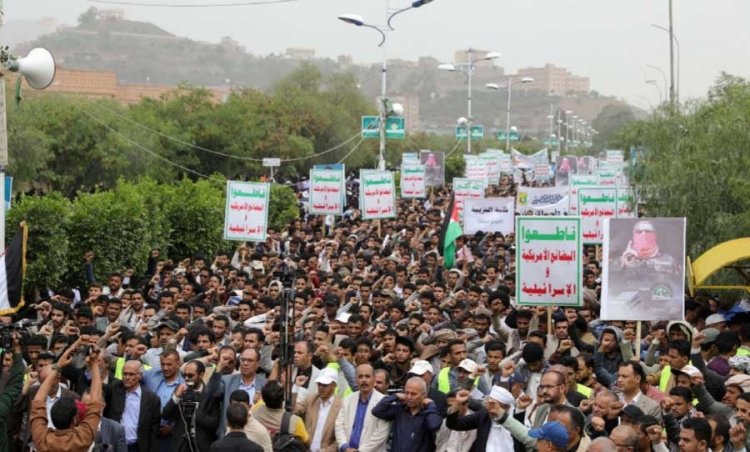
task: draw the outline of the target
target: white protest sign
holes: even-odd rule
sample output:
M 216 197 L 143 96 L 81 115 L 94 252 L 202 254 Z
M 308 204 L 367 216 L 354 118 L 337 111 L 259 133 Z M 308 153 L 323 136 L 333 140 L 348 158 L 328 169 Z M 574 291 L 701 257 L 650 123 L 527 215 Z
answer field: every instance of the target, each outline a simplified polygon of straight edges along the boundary
M 270 184 L 250 182 L 228 181 L 225 211 L 224 240 L 247 241 L 264 241 L 266 237 L 270 191 Z
M 616 218 L 617 210 L 617 188 L 611 188 L 602 187 L 592 188 L 582 188 L 578 189 L 578 213 L 582 219 L 582 231 L 583 243 L 588 244 L 601 244 L 604 238 L 603 225 L 605 218 Z
M 310 188 L 309 213 L 312 215 L 342 215 L 345 201 L 345 179 L 343 170 L 322 170 L 310 169 Z
M 465 163 L 465 177 L 468 179 L 478 180 L 482 180 L 486 182 L 488 178 L 488 169 L 484 161 L 480 156 L 476 155 L 470 155 L 466 154 L 468 155 L 464 155 Z
M 617 218 L 633 218 L 637 217 L 636 207 L 634 201 L 633 191 L 628 187 L 617 187 Z
M 577 204 L 578 202 L 578 189 L 582 187 L 595 187 L 599 186 L 598 181 L 598 175 L 594 174 L 591 175 L 587 174 L 569 174 L 569 192 L 570 210 L 571 214 L 576 214 L 578 210 Z
M 473 234 L 480 231 L 487 233 L 492 232 L 498 232 L 504 234 L 514 233 L 514 221 L 515 199 L 511 197 L 504 198 L 469 199 L 465 201 L 463 234 Z
M 486 184 L 484 180 L 476 180 L 465 178 L 454 178 L 453 181 L 454 203 L 460 219 L 463 217 L 464 202 L 469 199 L 484 199 Z
M 533 187 L 519 186 L 517 194 L 517 210 L 520 215 L 551 215 L 556 216 L 565 215 L 569 212 L 568 187 L 564 186 L 560 187 Z
M 606 162 L 611 163 L 620 163 L 620 164 L 624 162 L 624 152 L 621 150 L 607 150 L 606 153 Z
M 424 165 L 416 164 L 403 164 L 401 170 L 401 178 L 400 185 L 402 198 L 422 198 L 426 197 L 426 177 L 425 173 L 426 169 Z
M 583 299 L 581 291 L 582 283 L 582 244 L 580 232 L 581 228 L 581 219 L 577 217 L 531 217 L 519 216 L 516 220 L 516 304 L 524 305 L 581 306 Z
M 375 219 L 392 218 L 396 217 L 395 185 L 393 173 L 389 171 L 371 170 L 360 170 L 360 194 L 359 201 L 363 220 Z

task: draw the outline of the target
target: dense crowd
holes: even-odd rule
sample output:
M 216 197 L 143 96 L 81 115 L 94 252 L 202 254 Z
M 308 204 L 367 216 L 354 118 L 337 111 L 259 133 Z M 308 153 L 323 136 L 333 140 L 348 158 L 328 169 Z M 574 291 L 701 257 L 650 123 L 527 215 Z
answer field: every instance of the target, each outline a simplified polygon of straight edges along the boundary
M 109 275 L 105 284 L 95 281 L 96 255 L 88 252 L 80 269 L 90 283 L 78 290 L 52 288 L 4 323 L 23 321 L 25 332 L 8 333 L 0 381 L 0 451 L 262 451 L 393 452 L 472 451 L 744 451 L 750 426 L 750 319 L 741 302 L 729 307 L 709 294 L 685 300 L 685 321 L 645 322 L 639 345 L 634 322 L 600 321 L 601 258 L 593 246 L 584 252 L 584 306 L 564 309 L 531 308 L 515 305 L 515 251 L 513 235 L 479 233 L 458 239 L 455 268 L 444 268 L 439 235 L 450 199 L 450 190 L 434 188 L 426 200 L 400 200 L 397 219 L 365 222 L 353 206 L 337 219 L 304 215 L 281 230 L 268 230 L 267 239 L 212 256 L 196 255 L 175 262 L 153 249 L 145 275 L 127 269 Z M 489 195 L 513 195 L 513 181 L 505 176 Z

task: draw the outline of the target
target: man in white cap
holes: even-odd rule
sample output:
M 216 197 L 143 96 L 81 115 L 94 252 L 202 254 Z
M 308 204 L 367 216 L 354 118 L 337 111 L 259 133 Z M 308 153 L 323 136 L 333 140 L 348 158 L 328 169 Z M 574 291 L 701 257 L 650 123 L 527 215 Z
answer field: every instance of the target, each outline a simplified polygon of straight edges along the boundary
M 446 395 L 441 392 L 432 386 L 433 372 L 432 364 L 425 360 L 415 360 L 412 365 L 408 373 L 409 376 L 416 376 L 423 379 L 428 388 L 427 398 L 431 399 L 435 404 L 438 412 L 442 417 L 445 417 L 447 408 L 447 402 Z
M 727 327 L 726 320 L 722 314 L 717 313 L 707 316 L 705 323 L 706 328 L 716 328 L 719 332 L 724 331 Z
M 335 435 L 335 423 L 342 404 L 341 400 L 335 395 L 337 386 L 338 372 L 331 368 L 326 368 L 320 371 L 315 381 L 318 389 L 317 394 L 304 400 L 304 403 L 297 403 L 296 414 L 304 418 L 305 428 L 311 435 L 310 451 L 315 452 L 335 450 L 337 446 Z
M 494 451 L 514 451 L 514 442 L 511 434 L 501 423 L 504 417 L 513 416 L 514 400 L 512 394 L 504 388 L 497 386 L 493 386 L 489 394 L 485 399 L 483 406 L 479 411 L 463 416 L 459 414 L 470 399 L 470 392 L 463 389 L 457 392 L 449 409 L 445 425 L 450 429 L 460 431 L 477 430 L 473 451 L 477 452 Z

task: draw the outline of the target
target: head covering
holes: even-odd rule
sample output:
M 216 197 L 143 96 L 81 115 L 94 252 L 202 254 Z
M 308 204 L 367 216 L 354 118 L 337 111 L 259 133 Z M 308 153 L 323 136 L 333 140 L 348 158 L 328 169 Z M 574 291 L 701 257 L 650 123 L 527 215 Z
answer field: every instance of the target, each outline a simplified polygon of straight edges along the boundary
M 636 423 L 640 423 L 645 413 L 638 407 L 632 404 L 624 407 L 622 412 Z
M 489 395 L 489 397 L 505 405 L 514 406 L 514 399 L 512 394 L 506 389 L 500 386 L 493 386 Z
M 412 365 L 408 373 L 414 375 L 421 376 L 427 372 L 433 372 L 432 365 L 428 361 L 419 359 L 421 360 L 415 360 Z
M 731 377 L 725 381 L 725 386 L 739 386 L 743 392 L 750 392 L 750 375 L 738 374 Z
M 737 355 L 729 358 L 728 363 L 731 367 L 744 373 L 748 373 L 750 370 L 750 356 L 745 356 Z
M 165 327 L 177 333 L 180 329 L 179 325 L 173 320 L 166 320 L 162 322 L 157 326 L 157 331 L 160 330 Z
M 687 341 L 690 342 L 692 341 L 693 331 L 694 331 L 691 325 L 684 321 L 672 321 L 667 324 L 667 334 L 675 328 L 679 328 L 687 337 Z
M 559 448 L 565 447 L 569 440 L 569 436 L 565 427 L 560 423 L 556 421 L 545 423 L 542 427 L 529 430 L 528 433 L 530 437 L 548 441 Z
M 464 359 L 459 363 L 458 368 L 465 370 L 470 373 L 474 373 L 477 370 L 478 366 L 476 362 L 470 359 Z
M 701 340 L 701 345 L 709 344 L 714 342 L 719 334 L 719 330 L 714 328 L 706 328 L 700 332 L 705 338 Z
M 675 374 L 679 374 L 681 373 L 686 375 L 691 378 L 695 376 L 700 375 L 702 374 L 700 370 L 695 367 L 691 365 L 687 365 L 680 369 L 671 369 L 671 372 Z
M 323 368 L 319 373 L 314 383 L 318 383 L 326 385 L 337 382 L 338 378 L 338 374 L 336 370 L 331 368 Z
M 706 318 L 706 322 L 705 323 L 707 327 L 723 322 L 726 322 L 726 320 L 722 314 L 720 314 L 716 313 L 711 315 Z

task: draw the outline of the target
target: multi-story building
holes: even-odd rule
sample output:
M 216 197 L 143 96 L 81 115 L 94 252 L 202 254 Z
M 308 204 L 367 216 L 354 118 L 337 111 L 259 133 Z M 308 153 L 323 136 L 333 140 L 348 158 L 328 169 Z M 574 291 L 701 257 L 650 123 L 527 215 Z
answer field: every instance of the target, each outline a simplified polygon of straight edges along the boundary
M 419 97 L 415 95 L 409 96 L 404 96 L 396 95 L 394 96 L 389 96 L 390 100 L 395 103 L 399 103 L 404 107 L 404 111 L 403 115 L 405 120 L 405 125 L 407 132 L 412 131 L 421 131 L 422 129 L 420 117 Z
M 515 86 L 521 90 L 536 90 L 543 91 L 549 95 L 564 96 L 570 94 L 584 94 L 590 92 L 590 80 L 588 77 L 576 76 L 566 69 L 548 63 L 544 67 L 536 68 L 525 68 L 519 69 L 517 74 L 514 78 L 514 82 L 526 77 L 530 77 L 534 79 L 534 83 L 518 84 Z

